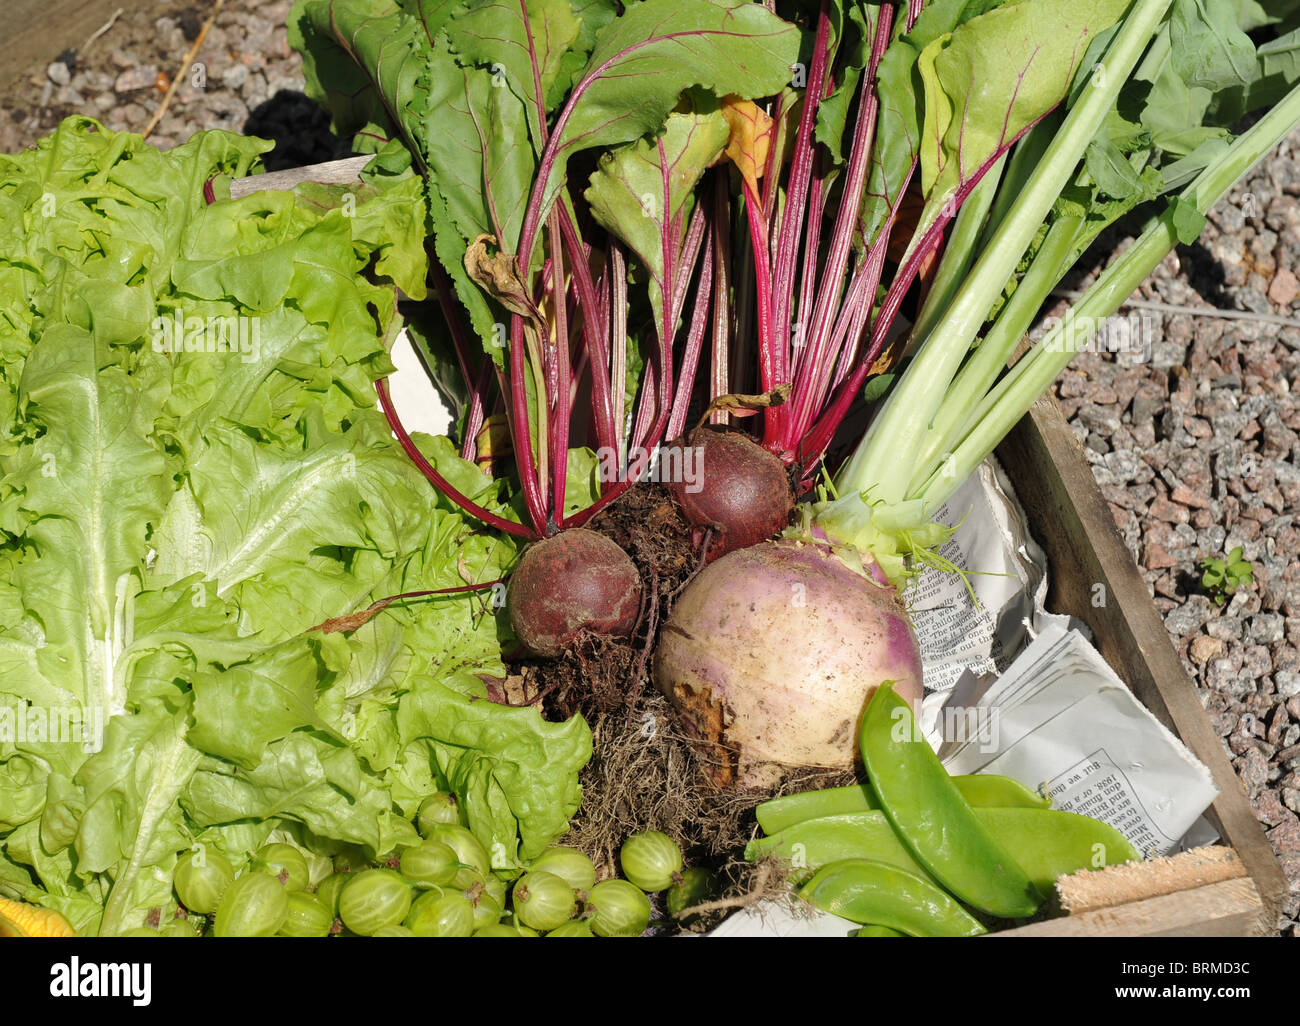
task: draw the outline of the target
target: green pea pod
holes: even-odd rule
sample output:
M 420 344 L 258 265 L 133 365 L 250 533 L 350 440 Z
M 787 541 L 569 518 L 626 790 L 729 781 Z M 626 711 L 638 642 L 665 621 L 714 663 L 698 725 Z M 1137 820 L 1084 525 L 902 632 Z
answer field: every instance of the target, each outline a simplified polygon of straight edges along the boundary
M 816 908 L 857 923 L 888 927 L 913 936 L 977 936 L 987 930 L 955 900 L 927 880 L 894 866 L 866 859 L 850 859 L 829 864 L 818 871 L 799 893 Z
M 1013 778 L 997 774 L 979 773 L 955 776 L 951 778 L 966 800 L 974 807 L 1022 808 L 1048 810 L 1051 806 L 1050 800 Z
M 827 817 L 878 810 L 879 806 L 874 795 L 866 785 L 851 785 L 788 795 L 761 803 L 755 809 L 755 815 L 760 826 L 767 835 L 773 836 L 803 822 Z
M 1097 869 L 1141 860 L 1141 855 L 1127 839 L 1111 826 L 1097 819 L 1059 810 L 993 809 L 975 809 L 976 815 L 985 826 L 1019 862 L 1039 889 L 1050 893 L 1059 877 L 1087 869 Z
M 854 935 L 857 937 L 903 937 L 909 935 L 898 930 L 888 927 L 875 924 L 870 924 L 862 926 Z
M 830 816 L 877 810 L 880 806 L 869 786 L 851 785 L 795 794 L 767 801 L 757 806 L 755 812 L 759 825 L 767 835 L 773 835 L 803 821 Z M 953 782 L 972 806 L 1034 808 L 1050 808 L 1050 801 L 1013 778 L 996 774 L 972 774 L 952 777 Z
M 882 811 L 873 810 L 823 817 L 798 823 L 772 836 L 751 841 L 745 849 L 746 860 L 753 861 L 772 856 L 789 865 L 793 876 L 808 875 L 825 865 L 845 859 L 864 858 L 886 863 L 925 877 L 929 876 L 898 837 L 893 827 Z
M 1045 899 L 1017 861 L 977 818 L 970 804 L 962 795 L 915 724 L 910 707 L 894 690 L 892 680 L 879 686 L 868 705 L 860 732 L 860 745 L 868 778 L 884 813 L 915 858 L 958 899 L 975 908 L 1001 918 L 1020 918 L 1033 915 Z
M 1059 876 L 1140 859 L 1139 854 L 1120 833 L 1099 820 L 1057 810 L 1013 808 L 975 808 L 975 816 L 1016 859 L 1038 888 L 1049 892 Z M 810 874 L 824 865 L 848 858 L 870 858 L 925 877 L 931 877 L 899 838 L 883 811 L 870 811 L 824 817 L 799 823 L 773 836 L 750 841 L 744 856 L 752 862 L 770 856 L 789 864 L 794 879 Z

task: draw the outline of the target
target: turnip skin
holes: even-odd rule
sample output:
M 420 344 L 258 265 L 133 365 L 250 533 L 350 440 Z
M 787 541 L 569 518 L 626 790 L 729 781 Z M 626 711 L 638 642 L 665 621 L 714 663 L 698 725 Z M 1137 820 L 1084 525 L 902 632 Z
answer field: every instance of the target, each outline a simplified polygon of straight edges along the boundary
M 779 458 L 741 432 L 701 428 L 691 433 L 686 444 L 698 448 L 696 480 L 692 481 L 675 479 L 664 482 L 690 522 L 700 528 L 714 528 L 717 534 L 710 541 L 707 559 L 712 561 L 732 551 L 770 540 L 785 530 L 795 505 L 795 498 L 786 467 Z M 674 465 L 673 460 L 661 458 L 661 462 Z
M 705 568 L 677 600 L 671 618 L 660 633 L 654 664 L 655 683 L 680 713 L 686 730 L 711 748 L 707 770 L 717 783 L 762 786 L 774 782 L 789 766 L 852 768 L 859 722 L 868 699 L 882 681 L 893 680 L 899 693 L 917 708 L 923 692 L 919 647 L 904 606 L 894 589 L 847 565 L 831 546 L 811 540 L 783 539 L 732 552 Z
M 574 528 L 530 546 L 518 562 L 507 589 L 507 608 L 513 631 L 531 653 L 546 658 L 555 658 L 571 648 L 585 632 L 611 637 L 625 637 L 633 633 L 640 611 L 642 588 L 639 574 L 629 555 L 609 538 L 590 530 Z

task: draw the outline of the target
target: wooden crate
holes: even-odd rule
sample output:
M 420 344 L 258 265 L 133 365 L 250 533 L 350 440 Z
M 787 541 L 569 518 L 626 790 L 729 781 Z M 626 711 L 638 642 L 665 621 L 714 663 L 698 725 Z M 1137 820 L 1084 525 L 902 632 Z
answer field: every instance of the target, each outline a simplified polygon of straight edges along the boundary
M 122 0 L 4 0 L 4 13 L 6 17 L 6 32 L 0 35 L 0 88 L 6 88 L 34 64 L 43 67 L 65 50 L 78 48 L 121 7 L 129 9 L 130 5 Z
M 1209 769 L 1220 792 L 1207 815 L 1225 842 L 1235 850 L 1246 872 L 1240 877 L 1078 916 L 1050 919 L 998 935 L 1188 936 L 1238 936 L 1273 934 L 1288 883 L 1173 645 L 1098 488 L 1082 448 L 1052 396 L 1041 398 L 996 451 L 1030 520 L 1031 530 L 1049 556 L 1048 609 L 1074 615 L 1089 625 L 1100 653 L 1133 692 Z M 355 180 L 369 158 L 355 157 L 314 166 L 250 177 L 232 183 L 231 196 L 237 198 L 262 189 L 291 189 L 303 180 L 342 185 Z M 1104 603 L 1094 603 L 1098 583 L 1103 586 Z
M 1052 396 L 1041 398 L 996 451 L 1028 515 L 1031 530 L 1049 557 L 1048 607 L 1055 612 L 1074 615 L 1089 625 L 1100 653 L 1141 702 L 1209 768 L 1220 794 L 1206 815 L 1245 867 L 1245 877 L 1104 910 L 1105 914 L 1051 920 L 1007 932 L 1013 935 L 1148 935 L 1235 936 L 1273 934 L 1288 883 L 1163 624 L 1095 480 L 1082 447 Z

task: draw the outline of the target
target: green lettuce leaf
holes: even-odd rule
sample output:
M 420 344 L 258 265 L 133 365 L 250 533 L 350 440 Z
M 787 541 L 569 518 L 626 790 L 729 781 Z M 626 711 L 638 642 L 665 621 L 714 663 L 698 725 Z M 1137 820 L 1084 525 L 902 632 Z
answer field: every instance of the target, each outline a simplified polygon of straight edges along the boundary
M 508 708 L 459 693 L 430 679 L 406 694 L 398 704 L 396 724 L 399 741 L 423 755 L 426 751 L 440 773 L 464 798 L 469 824 L 489 850 L 507 859 L 493 868 L 508 869 L 519 859 L 531 860 L 568 827 L 568 820 L 582 801 L 576 773 L 590 759 L 592 739 L 588 726 L 578 717 L 559 724 L 544 722 L 533 707 Z

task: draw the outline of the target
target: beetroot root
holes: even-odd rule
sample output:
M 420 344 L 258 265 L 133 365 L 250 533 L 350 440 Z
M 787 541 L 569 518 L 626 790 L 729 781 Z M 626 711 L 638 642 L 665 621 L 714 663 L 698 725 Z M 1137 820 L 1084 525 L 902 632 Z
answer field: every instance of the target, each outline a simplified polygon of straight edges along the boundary
M 786 527 L 796 501 L 786 469 L 780 459 L 741 432 L 699 429 L 691 433 L 686 444 L 695 449 L 693 462 L 674 452 L 680 466 L 694 466 L 695 474 L 674 476 L 664 483 L 692 523 L 700 528 L 716 528 L 717 536 L 710 545 L 708 559 L 712 561 L 729 552 L 770 540 Z M 668 448 L 681 449 L 681 442 Z
M 627 637 L 635 628 L 641 604 L 642 589 L 639 574 L 629 555 L 614 542 L 596 531 L 574 528 L 532 545 L 525 551 L 510 578 L 507 593 L 507 607 L 511 625 L 518 639 L 535 655 L 552 659 L 570 649 L 584 632 L 611 637 Z

